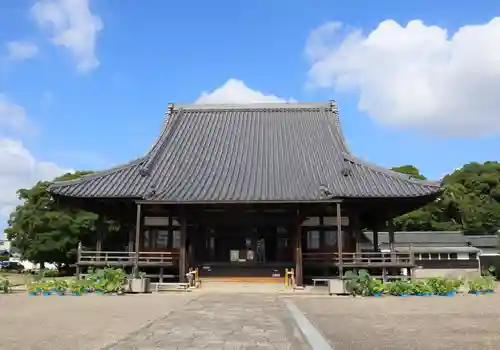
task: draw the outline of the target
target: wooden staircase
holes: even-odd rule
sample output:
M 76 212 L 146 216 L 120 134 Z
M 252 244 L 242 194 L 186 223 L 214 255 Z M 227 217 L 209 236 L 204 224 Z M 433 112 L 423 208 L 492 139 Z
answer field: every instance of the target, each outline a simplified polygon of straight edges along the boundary
M 237 277 L 233 277 L 229 276 L 219 277 L 211 276 L 209 277 L 201 277 L 202 284 L 209 283 L 228 283 L 251 284 L 277 284 L 284 285 L 284 277 L 243 277 L 245 276 Z

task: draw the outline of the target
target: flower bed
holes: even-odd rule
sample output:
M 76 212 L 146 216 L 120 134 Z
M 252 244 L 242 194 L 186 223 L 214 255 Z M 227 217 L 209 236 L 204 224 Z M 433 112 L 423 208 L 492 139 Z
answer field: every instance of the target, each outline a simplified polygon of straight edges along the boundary
M 357 273 L 348 270 L 344 276 L 347 291 L 352 295 L 369 296 L 380 296 L 385 295 L 402 296 L 430 296 L 434 295 L 443 296 L 455 296 L 464 283 L 464 279 L 450 279 L 437 277 L 419 280 L 399 280 L 383 283 L 382 281 L 375 279 L 365 270 L 361 270 Z M 474 294 L 489 294 L 494 292 L 496 286 L 494 278 L 490 276 L 485 276 L 468 281 L 469 293 Z
M 122 295 L 124 291 L 125 277 L 124 271 L 120 269 L 106 268 L 105 269 L 91 270 L 87 278 L 83 280 L 75 280 L 71 281 L 59 280 L 40 280 L 28 285 L 28 294 L 31 296 L 48 296 L 55 295 L 62 296 L 66 295 L 79 296 L 90 293 L 95 292 L 98 294 L 118 295 Z

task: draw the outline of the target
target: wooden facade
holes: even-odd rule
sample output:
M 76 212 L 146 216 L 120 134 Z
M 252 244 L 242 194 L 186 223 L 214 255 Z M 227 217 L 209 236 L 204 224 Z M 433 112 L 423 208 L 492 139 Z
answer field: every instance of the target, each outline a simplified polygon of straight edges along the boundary
M 294 268 L 296 284 L 301 285 L 315 277 L 342 276 L 346 269 L 365 268 L 378 270 L 388 268 L 411 268 L 416 265 L 411 253 L 382 253 L 374 246 L 374 252 L 361 252 L 359 247 L 363 236 L 360 231 L 365 227 L 370 227 L 375 231 L 383 225 L 390 229 L 393 225 L 381 222 L 374 225 L 351 203 L 332 201 L 325 203 L 312 203 L 308 205 L 272 203 L 261 205 L 228 204 L 224 205 L 171 205 L 138 201 L 135 205 L 135 225 L 129 225 L 129 234 L 121 236 L 123 250 L 103 251 L 102 246 L 109 246 L 102 238 L 102 234 L 97 234 L 95 248 L 79 248 L 77 265 L 79 269 L 94 266 L 119 266 L 131 269 L 135 267 L 151 276 L 158 276 L 161 281 L 166 278 L 183 281 L 189 268 L 198 268 L 202 277 L 283 277 L 286 269 Z

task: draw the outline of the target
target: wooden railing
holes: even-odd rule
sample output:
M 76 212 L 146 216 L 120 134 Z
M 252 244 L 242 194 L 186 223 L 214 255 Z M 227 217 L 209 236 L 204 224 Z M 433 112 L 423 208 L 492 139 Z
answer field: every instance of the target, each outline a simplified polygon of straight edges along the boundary
M 165 264 L 172 263 L 179 260 L 179 253 L 174 251 L 172 252 L 147 252 L 141 251 L 138 255 L 138 259 L 135 252 L 119 251 L 90 251 L 80 250 L 78 253 L 78 264 L 100 264 L 104 265 L 108 264 L 112 265 L 123 264 L 134 264 L 137 259 L 139 265 L 150 264 L 152 265 L 157 264 Z
M 341 259 L 339 253 L 327 252 L 310 252 L 306 253 L 303 253 L 303 262 L 327 262 L 336 264 L 349 265 L 383 266 L 384 265 L 388 266 L 395 265 L 413 265 L 415 261 L 413 253 L 387 252 L 346 252 L 341 254 Z

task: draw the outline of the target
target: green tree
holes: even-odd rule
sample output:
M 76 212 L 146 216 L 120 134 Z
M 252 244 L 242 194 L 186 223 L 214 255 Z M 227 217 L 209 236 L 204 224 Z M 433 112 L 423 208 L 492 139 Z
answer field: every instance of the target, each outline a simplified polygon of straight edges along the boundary
M 496 232 L 500 227 L 500 205 L 498 201 L 500 197 L 500 162 L 485 162 L 484 164 L 473 162 L 466 165 L 443 178 L 443 192 L 435 201 L 422 208 L 394 219 L 397 230 L 462 230 L 468 234 Z M 416 167 L 409 165 L 393 168 L 392 170 L 412 175 L 417 178 L 426 179 L 420 173 Z
M 75 259 L 78 242 L 88 240 L 96 230 L 96 224 L 99 218 L 97 214 L 58 203 L 47 190 L 50 182 L 39 182 L 30 189 L 18 189 L 18 196 L 22 203 L 11 213 L 8 223 L 8 227 L 5 231 L 8 239 L 12 241 L 12 245 L 19 250 L 24 259 L 37 262 L 42 265 L 46 262 L 54 263 L 58 266 L 72 263 Z M 55 180 L 71 180 L 92 172 L 82 172 L 68 173 Z M 115 229 L 116 224 L 110 221 L 105 220 L 111 230 Z
M 402 165 L 404 166 L 394 167 L 391 170 L 401 173 L 410 175 L 414 178 L 424 180 L 426 179 L 419 171 L 415 166 L 411 165 Z

